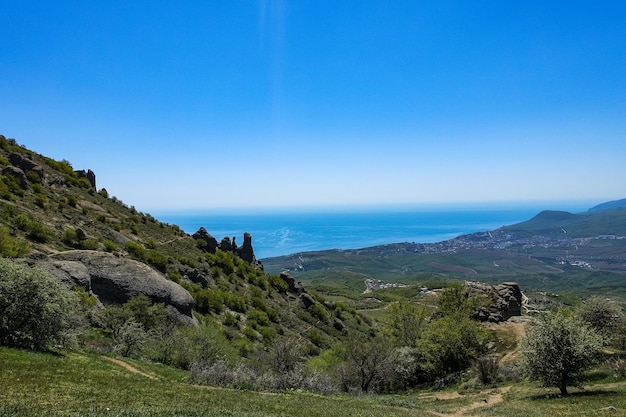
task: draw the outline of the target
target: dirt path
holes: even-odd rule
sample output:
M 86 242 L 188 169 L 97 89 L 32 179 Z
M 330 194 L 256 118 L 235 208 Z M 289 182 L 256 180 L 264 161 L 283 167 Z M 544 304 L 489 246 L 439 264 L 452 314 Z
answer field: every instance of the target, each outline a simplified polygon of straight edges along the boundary
M 148 374 L 136 368 L 124 361 L 109 357 L 105 356 L 100 357 L 110 362 L 119 366 L 132 373 L 138 374 L 150 379 L 154 380 L 158 380 L 159 378 L 153 375 Z
M 488 396 L 480 400 L 460 408 L 453 413 L 442 413 L 431 411 L 430 414 L 440 417 L 463 417 L 472 416 L 471 412 L 478 409 L 492 406 L 503 402 L 503 395 L 511 389 L 511 386 L 508 386 L 498 390 L 494 390 L 488 393 Z

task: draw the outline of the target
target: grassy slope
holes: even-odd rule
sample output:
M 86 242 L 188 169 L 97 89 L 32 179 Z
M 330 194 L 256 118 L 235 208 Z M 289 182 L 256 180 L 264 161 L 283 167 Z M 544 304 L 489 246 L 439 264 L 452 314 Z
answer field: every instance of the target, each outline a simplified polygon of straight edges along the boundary
M 566 398 L 556 397 L 556 390 L 547 390 L 528 383 L 466 392 L 460 395 L 455 391 L 433 391 L 394 395 L 351 397 L 339 395 L 327 397 L 308 393 L 293 392 L 273 394 L 195 386 L 185 383 L 187 373 L 159 365 L 134 361 L 133 365 L 150 374 L 159 376 L 157 381 L 130 372 L 94 354 L 76 353 L 53 354 L 28 352 L 0 347 L 0 416 L 24 417 L 29 416 L 199 416 L 398 416 L 421 415 L 459 415 L 520 416 L 528 417 L 537 416 L 607 415 L 601 408 L 612 406 L 618 410 L 617 416 L 626 411 L 626 381 L 613 380 L 601 372 L 592 375 L 585 391 L 573 390 L 573 396 Z

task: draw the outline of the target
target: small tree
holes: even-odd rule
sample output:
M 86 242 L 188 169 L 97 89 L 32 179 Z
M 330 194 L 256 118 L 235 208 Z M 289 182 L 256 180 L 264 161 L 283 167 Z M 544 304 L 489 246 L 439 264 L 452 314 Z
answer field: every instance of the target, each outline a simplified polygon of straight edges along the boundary
M 529 330 L 522 342 L 523 368 L 531 379 L 540 380 L 545 387 L 558 387 L 563 395 L 567 395 L 567 386 L 577 385 L 579 375 L 594 362 L 602 346 L 602 337 L 578 318 L 564 315 L 563 313 L 553 313 L 537 325 Z
M 415 347 L 420 336 L 425 327 L 428 314 L 425 308 L 407 301 L 400 301 L 390 305 L 387 309 L 388 311 L 388 317 L 387 328 L 396 346 L 402 346 Z
M 624 314 L 620 306 L 604 298 L 593 296 L 586 300 L 584 304 L 578 309 L 577 313 L 580 318 L 599 333 L 609 342 L 612 340 L 618 344 L 622 339 L 621 337 L 624 320 Z
M 386 383 L 390 381 L 390 377 L 393 372 L 392 364 L 394 363 L 394 352 L 388 340 L 381 336 L 369 339 L 362 337 L 355 337 L 349 340 L 346 347 L 346 353 L 347 361 L 340 372 L 342 374 L 340 377 L 346 390 L 357 388 L 362 392 L 368 392 L 374 388 L 381 389 Z
M 0 257 L 0 345 L 32 349 L 47 349 L 54 343 L 63 343 L 65 335 L 72 325 L 72 318 L 79 310 L 79 303 L 78 296 L 45 271 L 12 262 Z

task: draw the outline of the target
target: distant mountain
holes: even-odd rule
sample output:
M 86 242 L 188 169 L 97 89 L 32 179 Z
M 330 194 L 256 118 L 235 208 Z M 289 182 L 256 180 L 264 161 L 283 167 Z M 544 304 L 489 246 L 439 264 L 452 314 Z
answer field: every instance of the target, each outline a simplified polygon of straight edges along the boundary
M 603 203 L 593 207 L 588 210 L 588 212 L 595 212 L 611 210 L 626 208 L 626 199 L 622 199 L 620 200 L 616 200 Z
M 600 235 L 626 235 L 626 207 L 622 208 L 605 202 L 606 206 L 614 208 L 599 210 L 594 210 L 579 214 L 574 214 L 562 211 L 543 211 L 528 221 L 504 227 L 498 230 L 508 233 L 514 233 L 519 236 L 540 235 L 553 238 L 565 235 L 570 238 L 596 237 Z

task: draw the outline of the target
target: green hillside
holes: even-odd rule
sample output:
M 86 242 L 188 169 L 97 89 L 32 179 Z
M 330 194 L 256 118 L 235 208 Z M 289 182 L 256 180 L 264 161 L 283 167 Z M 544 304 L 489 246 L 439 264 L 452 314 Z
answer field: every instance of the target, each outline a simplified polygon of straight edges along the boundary
M 58 254 L 76 252 L 78 257 L 91 253 L 109 254 L 111 261 L 133 260 L 149 266 L 150 270 L 175 284 L 181 291 L 190 293 L 194 302 L 194 316 L 199 322 L 201 331 L 180 330 L 163 320 L 162 325 L 143 329 L 142 351 L 134 353 L 188 368 L 199 353 L 190 352 L 184 355 L 167 350 L 185 343 L 193 344 L 196 338 L 212 337 L 217 345 L 222 342 L 229 347 L 224 355 L 253 362 L 282 340 L 296 340 L 303 353 L 303 360 L 351 337 L 368 334 L 372 327 L 356 310 L 329 303 L 314 293 L 308 295 L 309 305 L 304 306 L 297 293 L 290 292 L 286 280 L 262 270 L 231 252 L 218 250 L 214 253 L 207 252 L 206 245 L 183 232 L 177 225 L 166 224 L 118 199 L 104 187 L 97 189 L 67 161 L 57 161 L 30 150 L 13 140 L 0 136 L 0 256 L 31 265 L 40 265 L 41 259 L 50 258 L 45 265 L 60 265 Z M 121 344 L 117 332 L 141 318 L 141 313 L 133 313 L 133 309 L 148 309 L 141 300 L 127 306 L 105 303 L 105 314 L 96 310 L 88 312 L 90 322 L 95 326 L 80 336 L 82 343 L 106 351 L 117 350 Z M 85 293 L 91 288 L 73 287 L 86 301 L 88 310 L 97 303 Z M 67 261 L 63 268 L 74 268 L 75 263 Z M 167 347 L 163 341 L 169 341 L 173 347 Z M 216 347 L 207 341 L 207 348 Z
M 370 248 L 304 253 L 266 260 L 264 269 L 255 261 L 251 247 L 214 246 L 211 237 L 195 238 L 117 199 L 99 184 L 93 172 L 74 169 L 70 162 L 52 160 L 0 135 L 0 417 L 82 415 L 154 416 L 177 415 L 185 416 L 346 415 L 362 416 L 413 415 L 568 415 L 574 409 L 589 412 L 606 407 L 607 401 L 623 410 L 626 404 L 613 396 L 624 394 L 623 311 L 613 302 L 600 329 L 611 331 L 602 353 L 597 329 L 591 330 L 596 349 L 577 370 L 595 394 L 590 401 L 579 389 L 566 401 L 553 395 L 554 401 L 529 401 L 545 397 L 546 390 L 526 381 L 520 370 L 520 344 L 525 331 L 541 321 L 521 313 L 559 317 L 564 306 L 586 330 L 592 321 L 582 321 L 584 309 L 579 298 L 544 292 L 576 289 L 619 296 L 624 289 L 622 211 L 601 212 L 583 217 L 566 213 L 545 213 L 518 227 L 431 244 L 399 243 Z M 464 281 L 517 281 L 526 289 L 537 290 L 529 304 L 517 285 L 458 285 Z M 612 236 L 556 239 L 550 235 L 556 224 L 574 236 L 612 231 Z M 537 230 L 549 231 L 537 238 Z

